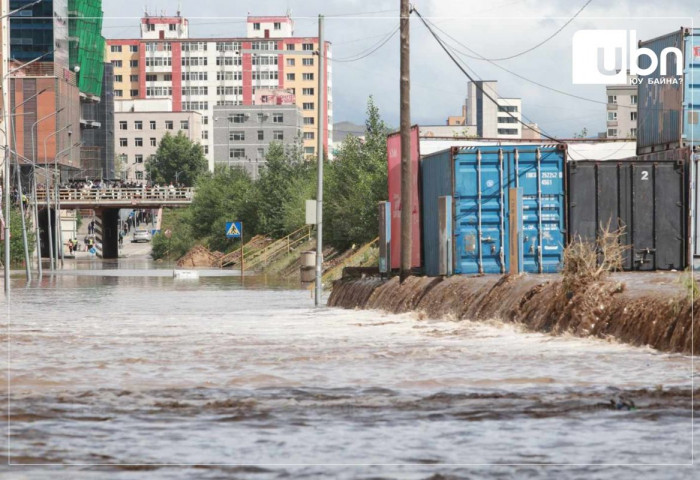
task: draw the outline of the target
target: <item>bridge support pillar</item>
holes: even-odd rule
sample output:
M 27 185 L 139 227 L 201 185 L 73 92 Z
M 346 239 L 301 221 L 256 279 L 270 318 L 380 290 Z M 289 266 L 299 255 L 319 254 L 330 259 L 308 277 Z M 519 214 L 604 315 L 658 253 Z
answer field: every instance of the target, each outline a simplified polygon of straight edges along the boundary
M 101 208 L 95 211 L 96 219 L 95 231 L 96 241 L 102 247 L 97 249 L 97 255 L 105 259 L 114 259 L 118 258 L 118 254 L 119 212 L 119 208 Z

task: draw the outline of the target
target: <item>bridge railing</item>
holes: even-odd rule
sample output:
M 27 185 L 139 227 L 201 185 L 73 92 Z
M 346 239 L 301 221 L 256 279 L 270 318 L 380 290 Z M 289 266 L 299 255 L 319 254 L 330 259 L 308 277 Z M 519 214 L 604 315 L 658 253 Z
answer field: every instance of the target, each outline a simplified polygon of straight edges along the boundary
M 84 202 L 93 203 L 125 200 L 148 201 L 160 202 L 163 201 L 174 201 L 187 202 L 191 201 L 194 195 L 194 188 L 184 188 L 154 187 L 152 188 L 107 188 L 103 189 L 93 188 L 74 189 L 68 188 L 60 188 L 58 194 L 61 202 Z M 37 191 L 37 200 L 39 203 L 46 202 L 46 189 L 39 188 Z M 55 200 L 55 196 L 54 191 L 50 191 L 49 196 L 51 201 Z

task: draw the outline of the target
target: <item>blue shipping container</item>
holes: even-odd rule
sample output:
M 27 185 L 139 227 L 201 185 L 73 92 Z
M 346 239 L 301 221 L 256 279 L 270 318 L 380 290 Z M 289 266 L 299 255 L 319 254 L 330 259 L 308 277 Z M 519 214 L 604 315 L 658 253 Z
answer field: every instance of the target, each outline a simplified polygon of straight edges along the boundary
M 700 107 L 700 29 L 682 28 L 668 34 L 646 41 L 640 42 L 640 47 L 651 50 L 658 61 L 653 72 L 645 75 L 639 75 L 637 129 L 637 155 L 645 154 L 688 146 L 700 145 L 700 125 L 698 118 Z M 667 50 L 673 48 L 682 51 L 682 77 L 677 76 L 677 56 Z M 647 55 L 640 55 L 639 60 L 639 68 L 644 69 L 651 67 L 652 59 Z M 619 115 L 628 115 L 629 110 L 621 107 Z M 609 109 L 619 107 L 616 105 L 609 105 Z M 665 73 L 660 72 L 665 67 Z
M 504 273 L 510 270 L 510 242 L 511 222 L 518 222 L 517 231 L 521 231 L 519 263 L 526 273 L 552 273 L 560 270 L 566 235 L 565 226 L 565 184 L 566 152 L 564 145 L 515 145 L 507 146 L 490 145 L 470 147 L 457 147 L 424 157 L 421 161 L 422 216 L 425 274 L 438 276 L 439 260 L 439 241 L 437 205 L 439 196 L 453 196 L 453 269 L 455 274 Z M 522 189 L 521 209 L 512 220 L 509 211 L 511 187 Z

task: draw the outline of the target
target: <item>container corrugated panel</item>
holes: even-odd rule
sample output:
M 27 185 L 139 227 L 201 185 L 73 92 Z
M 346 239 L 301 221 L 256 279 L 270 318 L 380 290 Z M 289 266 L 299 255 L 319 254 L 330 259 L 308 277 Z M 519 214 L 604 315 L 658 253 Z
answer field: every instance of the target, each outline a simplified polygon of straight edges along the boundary
M 686 265 L 686 227 L 687 221 L 685 173 L 685 162 L 654 162 L 633 160 L 624 162 L 574 162 L 569 165 L 569 221 L 571 240 L 580 236 L 583 240 L 594 241 L 602 229 L 610 225 L 611 230 L 622 229 L 621 243 L 629 248 L 625 251 L 623 266 L 624 270 L 658 270 L 683 269 Z
M 437 203 L 437 196 L 453 195 L 454 214 L 453 221 L 454 270 L 455 274 L 503 273 L 509 270 L 509 234 L 511 218 L 508 210 L 510 188 L 523 188 L 523 209 L 519 216 L 522 220 L 523 238 L 520 246 L 524 260 L 524 271 L 534 273 L 551 273 L 560 269 L 566 235 L 565 212 L 565 187 L 566 149 L 561 145 L 487 145 L 476 147 L 461 147 L 427 156 L 421 161 L 423 206 L 424 250 L 426 272 L 435 272 L 438 264 L 437 251 L 437 219 Z M 448 153 L 452 156 L 448 163 L 445 159 Z
M 690 165 L 690 180 L 689 185 L 691 193 L 691 210 L 690 215 L 691 223 L 690 227 L 691 231 L 690 237 L 692 257 L 700 257 L 700 216 L 698 213 L 700 210 L 700 195 L 698 191 L 698 186 L 700 182 L 700 154 L 692 154 L 692 161 Z
M 442 196 L 452 195 L 452 157 L 450 149 L 433 154 L 421 160 L 421 177 L 422 215 L 424 273 L 429 276 L 436 276 L 440 274 L 439 263 L 439 241 L 438 199 Z
M 640 47 L 651 49 L 659 60 L 657 67 L 651 74 L 640 76 L 638 91 L 637 153 L 643 154 L 697 145 L 700 140 L 700 126 L 698 122 L 698 111 L 700 107 L 700 98 L 695 94 L 700 88 L 700 30 L 687 28 L 683 28 L 654 39 L 640 43 Z M 667 48 L 678 48 L 683 54 L 682 77 L 677 76 L 677 57 L 671 53 L 662 56 L 661 52 Z M 639 59 L 639 68 L 649 68 L 651 60 L 648 55 L 641 55 Z M 661 74 L 662 65 L 666 66 L 666 75 Z

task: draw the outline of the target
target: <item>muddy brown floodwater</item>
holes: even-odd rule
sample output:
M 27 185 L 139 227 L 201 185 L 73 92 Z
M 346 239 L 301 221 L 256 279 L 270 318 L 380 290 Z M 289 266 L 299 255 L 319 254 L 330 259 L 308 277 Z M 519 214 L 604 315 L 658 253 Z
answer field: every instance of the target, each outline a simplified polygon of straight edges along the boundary
M 74 269 L 27 287 L 14 275 L 11 303 L 3 303 L 2 356 L 11 386 L 3 395 L 9 414 L 9 433 L 0 442 L 11 463 L 0 470 L 3 478 L 244 478 L 248 479 L 317 478 L 657 478 L 692 479 L 692 383 L 698 374 L 689 357 L 606 341 L 526 332 L 509 323 L 421 319 L 415 315 L 312 307 L 309 292 L 262 278 L 241 278 L 212 272 L 196 281 L 174 280 L 170 271 L 147 262 L 108 264 L 84 261 Z

